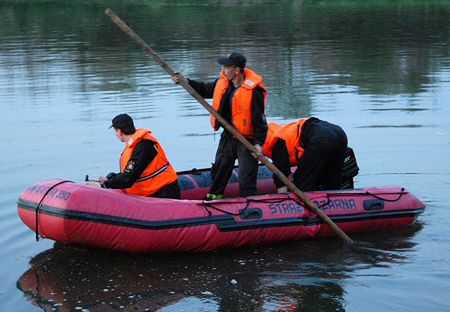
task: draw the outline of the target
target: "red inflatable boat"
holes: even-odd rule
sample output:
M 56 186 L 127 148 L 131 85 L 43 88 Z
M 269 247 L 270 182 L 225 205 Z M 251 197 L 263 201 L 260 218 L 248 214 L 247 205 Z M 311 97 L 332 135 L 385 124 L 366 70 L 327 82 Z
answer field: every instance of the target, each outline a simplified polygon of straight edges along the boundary
M 226 191 L 227 199 L 208 201 L 201 200 L 208 190 L 211 180 L 209 170 L 196 170 L 180 173 L 179 182 L 182 192 L 182 200 L 164 199 L 127 195 L 120 191 L 97 188 L 67 181 L 49 180 L 32 185 L 21 194 L 18 201 L 18 212 L 24 223 L 38 235 L 61 242 L 94 246 L 128 252 L 144 253 L 153 252 L 208 251 L 224 248 L 228 248 L 321 236 L 331 236 L 335 233 L 292 194 L 276 194 L 271 174 L 267 168 L 260 167 L 258 178 L 258 190 L 261 195 L 244 198 L 236 197 L 238 193 L 238 179 L 234 172 Z M 363 189 L 309 192 L 304 194 L 313 201 L 346 233 L 377 230 L 408 225 L 414 223 L 418 215 L 423 212 L 425 205 L 412 194 L 401 187 L 371 187 Z

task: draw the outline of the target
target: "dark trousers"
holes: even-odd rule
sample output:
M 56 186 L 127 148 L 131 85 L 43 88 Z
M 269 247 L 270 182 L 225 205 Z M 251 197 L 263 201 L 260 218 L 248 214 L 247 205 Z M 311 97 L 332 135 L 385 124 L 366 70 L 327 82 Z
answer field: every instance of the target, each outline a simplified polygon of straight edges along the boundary
M 302 156 L 298 161 L 298 166 L 293 176 L 294 183 L 301 191 L 310 191 L 322 189 L 340 189 L 342 171 L 347 145 L 347 137 L 344 131 L 339 126 L 320 120 L 311 123 L 302 135 L 302 143 L 304 147 L 304 152 Z
M 149 196 L 149 197 L 166 198 L 180 199 L 180 189 L 178 184 L 177 180 L 163 187 L 156 192 L 150 195 Z
M 235 160 L 238 159 L 239 183 L 240 195 L 244 197 L 247 196 L 256 195 L 257 191 L 256 184 L 258 168 L 258 162 L 251 154 L 245 146 L 235 139 L 229 133 L 224 131 L 221 136 L 215 158 L 215 162 L 212 167 L 211 171 L 212 181 L 212 185 L 209 193 L 216 194 L 224 194 L 225 189 L 233 170 Z

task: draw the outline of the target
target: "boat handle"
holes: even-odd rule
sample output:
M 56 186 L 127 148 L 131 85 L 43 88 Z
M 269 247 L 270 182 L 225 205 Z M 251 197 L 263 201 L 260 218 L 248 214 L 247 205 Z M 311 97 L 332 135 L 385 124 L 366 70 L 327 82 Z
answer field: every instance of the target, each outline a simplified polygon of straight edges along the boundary
M 260 219 L 263 215 L 262 209 L 260 208 L 244 208 L 239 211 L 239 214 L 242 219 Z
M 384 208 L 384 200 L 378 199 L 366 199 L 368 200 L 364 200 L 363 203 L 364 210 L 370 210 L 368 211 L 377 210 L 383 210 Z

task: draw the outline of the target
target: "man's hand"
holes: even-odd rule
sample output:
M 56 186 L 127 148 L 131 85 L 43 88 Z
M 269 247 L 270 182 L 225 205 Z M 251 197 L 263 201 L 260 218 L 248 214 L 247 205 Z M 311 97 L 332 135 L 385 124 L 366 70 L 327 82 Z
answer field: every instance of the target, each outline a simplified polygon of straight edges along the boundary
M 176 71 L 172 77 L 171 75 L 172 81 L 176 84 L 180 84 L 178 83 L 183 82 L 187 84 L 188 82 L 187 80 L 180 72 Z
M 287 186 L 283 186 L 278 188 L 277 187 L 277 192 L 278 194 L 283 193 L 287 193 L 288 191 L 288 190 Z
M 258 156 L 263 156 L 262 149 L 262 148 L 259 144 L 255 144 L 254 146 L 257 151 L 256 153 L 252 153 L 252 156 L 257 159 L 258 159 Z
M 104 184 L 107 179 L 106 177 L 100 176 L 99 175 L 98 180 L 101 185 Z

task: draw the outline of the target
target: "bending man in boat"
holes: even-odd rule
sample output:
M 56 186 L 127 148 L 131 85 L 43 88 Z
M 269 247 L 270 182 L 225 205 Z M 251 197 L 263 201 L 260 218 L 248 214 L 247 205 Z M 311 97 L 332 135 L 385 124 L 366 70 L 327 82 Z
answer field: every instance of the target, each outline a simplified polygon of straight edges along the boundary
M 265 139 L 267 131 L 267 124 L 264 112 L 266 99 L 266 88 L 263 83 L 263 77 L 246 67 L 246 57 L 240 53 L 234 52 L 218 60 L 219 64 L 223 66 L 218 78 L 213 82 L 205 83 L 187 79 L 178 73 L 171 78 L 176 84 L 181 80 L 185 81 L 203 97 L 213 99 L 212 106 L 227 121 L 231 124 L 260 151 Z M 214 163 L 211 169 L 212 185 L 206 199 L 222 199 L 227 184 L 233 170 L 235 160 L 238 159 L 239 167 L 239 183 L 240 195 L 244 197 L 257 194 L 256 184 L 258 168 L 258 162 L 241 142 L 234 138 L 228 130 L 224 129 L 221 135 Z M 211 126 L 217 132 L 222 125 L 211 115 Z
M 269 128 L 265 144 L 263 146 L 263 154 L 271 158 L 274 164 L 284 175 L 291 176 L 291 166 L 298 166 L 293 175 L 293 182 L 300 190 L 305 191 L 325 190 L 340 189 L 343 165 L 348 142 L 345 132 L 338 126 L 314 117 L 302 119 L 282 126 L 274 122 L 269 123 Z M 274 175 L 274 181 L 279 193 L 286 192 L 288 188 Z
M 135 129 L 133 120 L 128 114 L 120 114 L 113 118 L 110 128 L 114 128 L 117 138 L 126 144 L 120 158 L 120 163 L 121 173 L 109 173 L 106 177 L 100 176 L 98 179 L 101 186 L 105 188 L 120 189 L 129 194 L 163 198 L 180 198 L 180 191 L 177 174 L 175 170 L 169 162 L 163 149 L 156 138 L 152 135 L 150 130 L 141 128 Z

